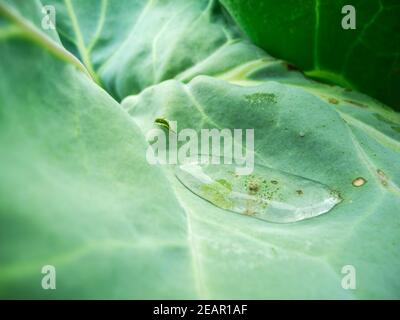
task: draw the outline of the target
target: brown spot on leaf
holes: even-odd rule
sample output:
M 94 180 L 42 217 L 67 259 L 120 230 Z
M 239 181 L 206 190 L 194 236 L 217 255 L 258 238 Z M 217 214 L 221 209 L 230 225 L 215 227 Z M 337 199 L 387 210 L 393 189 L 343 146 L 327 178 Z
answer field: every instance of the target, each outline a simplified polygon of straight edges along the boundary
M 256 214 L 255 213 L 254 209 L 250 208 L 246 208 L 244 212 L 245 216 L 246 215 L 252 216 Z
M 300 71 L 300 69 L 296 66 L 290 63 L 285 63 L 286 67 L 288 71 Z
M 367 108 L 367 106 L 357 101 L 349 100 L 345 100 L 346 102 L 355 106 L 363 108 Z
M 334 104 L 338 104 L 339 102 L 340 101 L 332 97 L 331 96 L 328 100 L 329 103 Z
M 386 176 L 384 172 L 380 169 L 378 169 L 377 172 L 380 177 L 382 177 L 386 178 Z
M 352 182 L 352 185 L 356 187 L 360 187 L 364 185 L 367 181 L 367 180 L 361 177 L 359 177 L 355 178 Z
M 251 194 L 255 194 L 259 191 L 260 187 L 260 186 L 257 182 L 251 181 L 253 182 L 249 182 L 248 187 L 249 193 Z
M 381 183 L 382 183 L 383 186 L 388 186 L 388 178 L 384 172 L 380 169 L 378 169 L 377 172 L 378 175 Z

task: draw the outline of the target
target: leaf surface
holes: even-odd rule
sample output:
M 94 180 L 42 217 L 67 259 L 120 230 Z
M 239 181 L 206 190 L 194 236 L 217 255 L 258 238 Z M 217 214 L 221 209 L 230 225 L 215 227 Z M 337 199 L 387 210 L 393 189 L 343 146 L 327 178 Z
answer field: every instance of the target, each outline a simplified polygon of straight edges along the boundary
M 327 82 L 358 90 L 378 99 L 395 109 L 400 110 L 400 94 L 398 88 L 400 84 L 400 6 L 397 0 L 347 1 L 294 0 L 288 1 L 221 0 L 242 28 L 255 43 L 275 56 L 293 63 L 303 70 L 308 76 Z M 342 29 L 342 21 L 348 15 L 348 11 L 341 12 L 346 5 L 352 5 L 355 10 L 356 29 Z
M 142 64 L 149 51 L 133 58 L 131 50 L 121 51 L 121 63 L 128 61 L 129 69 L 110 68 L 110 78 L 97 71 L 99 63 L 91 55 L 92 71 L 80 54 L 81 63 L 62 47 L 55 32 L 40 30 L 40 6 L 32 2 L 1 0 L 0 5 L 0 31 L 1 75 L 8 74 L 0 80 L 0 144 L 5 151 L 0 154 L 0 296 L 7 298 L 284 298 L 395 298 L 399 296 L 399 234 L 399 115 L 369 97 L 311 81 L 285 63 L 274 59 L 240 38 L 217 53 L 210 49 L 201 59 L 178 68 L 168 62 L 173 80 L 159 82 L 139 69 L 150 70 L 152 64 Z M 339 192 L 344 200 L 327 214 L 292 224 L 273 224 L 218 208 L 191 192 L 176 179 L 173 168 L 166 166 L 151 166 L 146 160 L 146 134 L 158 117 L 178 121 L 179 128 L 255 128 L 256 163 L 321 182 Z M 51 264 L 57 269 L 57 290 L 42 290 L 41 267 Z M 352 264 L 357 270 L 357 289 L 352 291 L 341 288 L 342 266 Z M 148 2 L 148 23 L 161 22 L 152 15 L 168 16 L 170 2 Z M 141 91 L 137 95 L 127 97 L 120 105 L 95 83 L 95 74 L 113 94 L 121 98 L 130 93 Z M 96 36 L 97 25 L 81 30 L 85 47 Z M 85 24 L 79 14 L 88 3 L 72 2 L 79 25 Z M 112 40 L 133 48 L 128 33 Z M 209 2 L 185 1 L 187 8 L 204 8 Z M 368 183 L 356 189 L 351 181 L 362 176 Z M 166 34 L 176 33 L 175 23 L 164 26 Z M 144 35 L 143 46 L 154 38 L 155 33 Z M 184 9 L 195 17 L 200 10 Z M 144 79 L 140 85 L 128 79 Z M 74 32 L 71 26 L 60 32 Z M 62 8 L 68 11 L 68 0 Z

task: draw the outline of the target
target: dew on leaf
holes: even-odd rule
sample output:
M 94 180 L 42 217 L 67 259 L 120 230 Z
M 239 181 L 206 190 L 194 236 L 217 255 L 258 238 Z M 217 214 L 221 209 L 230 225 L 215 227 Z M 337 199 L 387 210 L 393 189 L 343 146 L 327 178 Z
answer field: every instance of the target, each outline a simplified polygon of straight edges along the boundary
M 260 165 L 256 165 L 252 174 L 248 175 L 239 175 L 235 173 L 236 164 L 224 164 L 221 160 L 221 164 L 203 164 L 197 161 L 176 166 L 176 176 L 183 185 L 195 194 L 211 203 L 217 207 L 270 222 L 283 223 L 290 223 L 314 217 L 330 211 L 333 207 L 341 201 L 340 196 L 323 184 L 312 180 Z

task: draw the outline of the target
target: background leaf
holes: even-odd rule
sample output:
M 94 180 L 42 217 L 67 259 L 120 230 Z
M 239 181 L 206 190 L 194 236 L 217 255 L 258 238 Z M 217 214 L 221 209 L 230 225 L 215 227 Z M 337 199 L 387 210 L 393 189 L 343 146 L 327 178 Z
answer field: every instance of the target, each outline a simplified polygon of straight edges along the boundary
M 222 14 L 221 6 L 215 1 L 202 0 L 198 1 L 174 0 L 126 1 L 88 0 L 81 2 L 69 0 L 56 0 L 59 33 L 63 42 L 69 50 L 75 53 L 98 77 L 106 89 L 118 100 L 128 95 L 137 93 L 149 86 L 171 78 L 176 78 L 183 81 L 189 80 L 198 74 L 214 75 L 239 64 L 265 56 L 262 50 L 241 39 L 229 16 Z
M 397 0 L 345 1 L 296 0 L 284 1 L 262 0 L 221 0 L 241 27 L 255 43 L 273 55 L 293 63 L 303 70 L 308 76 L 331 83 L 358 90 L 378 99 L 400 111 L 400 94 L 398 89 L 400 85 L 400 5 Z M 353 5 L 356 10 L 356 30 L 344 30 L 341 26 L 342 18 L 346 15 L 341 13 L 344 5 Z

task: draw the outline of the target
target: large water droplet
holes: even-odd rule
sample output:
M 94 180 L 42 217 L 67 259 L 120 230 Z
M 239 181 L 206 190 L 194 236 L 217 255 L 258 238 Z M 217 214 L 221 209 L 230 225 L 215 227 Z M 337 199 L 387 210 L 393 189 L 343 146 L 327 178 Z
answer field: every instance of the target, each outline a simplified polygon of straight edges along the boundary
M 176 175 L 180 182 L 195 194 L 221 208 L 267 221 L 279 223 L 287 223 L 299 221 L 320 215 L 331 210 L 341 199 L 337 192 L 331 190 L 325 185 L 318 182 L 256 164 L 252 174 L 245 176 L 237 175 L 235 170 L 236 164 L 202 164 L 196 160 L 189 163 L 176 166 Z

